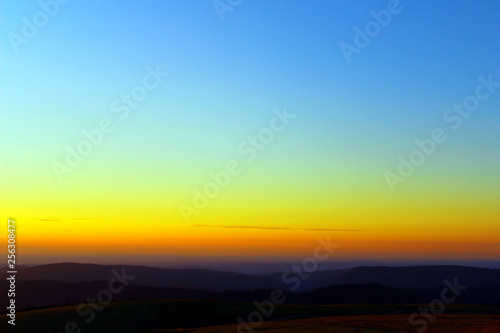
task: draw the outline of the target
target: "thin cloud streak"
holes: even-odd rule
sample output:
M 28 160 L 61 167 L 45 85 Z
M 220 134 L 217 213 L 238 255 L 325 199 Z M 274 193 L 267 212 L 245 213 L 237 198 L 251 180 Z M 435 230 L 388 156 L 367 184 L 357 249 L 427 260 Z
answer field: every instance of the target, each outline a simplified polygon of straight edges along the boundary
M 215 225 L 195 224 L 190 227 L 211 228 L 217 228 L 240 229 L 250 229 L 267 230 L 302 231 L 313 231 L 336 232 L 359 232 L 364 230 L 350 229 L 340 229 L 318 228 L 302 228 L 280 227 L 254 226 L 233 226 L 229 225 L 227 226 Z
M 88 218 L 35 218 L 34 221 L 51 222 L 63 222 L 71 220 L 88 221 L 96 221 L 100 219 Z

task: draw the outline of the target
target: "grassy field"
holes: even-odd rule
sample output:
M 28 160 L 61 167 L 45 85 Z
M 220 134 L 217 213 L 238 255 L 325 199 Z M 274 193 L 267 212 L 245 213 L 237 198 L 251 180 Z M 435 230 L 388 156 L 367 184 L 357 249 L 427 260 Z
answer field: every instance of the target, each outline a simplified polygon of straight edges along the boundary
M 304 332 L 317 333 L 336 332 L 340 333 L 355 332 L 369 332 L 376 333 L 399 332 L 403 331 L 412 332 L 416 332 L 416 328 L 412 328 L 408 322 L 408 315 L 391 315 L 375 316 L 367 315 L 361 316 L 323 317 L 319 318 L 301 319 L 282 321 L 274 321 L 266 322 L 259 327 L 254 329 L 254 332 L 277 333 L 287 333 Z M 424 332 L 447 333 L 500 333 L 500 316 L 496 315 L 441 315 L 433 324 L 432 322 Z M 187 333 L 216 333 L 237 332 L 238 325 L 226 325 L 220 326 L 195 329 L 159 330 L 150 331 L 152 333 L 166 332 Z
M 0 332 L 50 332 L 55 333 L 64 332 L 68 322 L 74 321 L 76 333 L 80 329 L 84 332 L 106 333 L 149 332 L 213 332 L 236 332 L 237 325 L 234 325 L 238 316 L 245 318 L 257 308 L 252 304 L 214 301 L 165 300 L 147 300 L 143 301 L 133 301 L 115 302 L 108 305 L 100 312 L 95 312 L 95 317 L 89 324 L 85 321 L 89 316 L 78 316 L 75 305 L 18 312 L 16 316 L 16 328 L 8 324 L 6 315 L 0 316 Z M 418 305 L 360 305 L 331 305 L 327 306 L 295 305 L 283 305 L 276 307 L 271 319 L 254 331 L 271 332 L 350 332 L 358 326 L 361 332 L 398 332 L 402 330 L 412 331 L 408 323 L 409 315 L 417 309 Z M 500 306 L 480 306 L 450 305 L 447 309 L 448 313 L 429 325 L 427 332 L 482 332 L 486 333 L 497 332 L 500 319 Z M 488 326 L 498 324 L 489 331 L 470 331 L 473 327 Z

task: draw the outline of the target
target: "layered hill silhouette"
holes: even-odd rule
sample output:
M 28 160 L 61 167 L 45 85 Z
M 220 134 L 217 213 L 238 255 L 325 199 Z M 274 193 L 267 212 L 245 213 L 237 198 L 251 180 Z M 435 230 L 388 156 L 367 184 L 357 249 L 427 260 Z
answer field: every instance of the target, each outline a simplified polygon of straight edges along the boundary
M 117 265 L 105 265 L 70 263 L 62 263 L 60 264 L 52 264 L 29 267 L 25 267 L 19 271 L 18 279 L 23 281 L 46 280 L 69 283 L 96 281 L 109 281 L 113 276 L 112 271 L 122 272 L 124 268 L 127 275 L 131 275 L 135 277 L 131 284 L 142 286 L 166 286 L 211 291 L 222 291 L 228 289 L 278 288 L 286 288 L 283 283 L 266 276 L 244 274 L 203 269 L 170 269 L 141 266 Z
M 269 298 L 270 292 L 274 289 L 283 289 L 287 304 L 357 304 L 363 303 L 380 304 L 406 304 L 427 303 L 439 297 L 443 288 L 445 279 L 452 282 L 457 279 L 458 283 L 468 287 L 456 301 L 460 304 L 500 304 L 500 270 L 458 266 L 375 267 L 361 267 L 350 269 L 321 271 L 310 273 L 307 278 L 301 280 L 300 287 L 294 292 L 289 291 L 290 285 L 283 282 L 282 273 L 263 275 L 251 275 L 202 269 L 169 269 L 138 266 L 102 265 L 88 264 L 62 263 L 18 268 L 16 291 L 16 300 L 18 309 L 63 304 L 77 304 L 83 302 L 89 297 L 95 297 L 100 290 L 108 288 L 108 283 L 114 276 L 112 271 L 122 272 L 135 277 L 122 291 L 113 296 L 115 301 L 133 299 L 199 299 L 244 302 L 262 301 Z M 4 276 L 0 282 L 1 290 L 7 290 L 6 271 L 1 269 L 0 275 Z M 6 293 L 0 295 L 0 306 L 4 307 L 8 300 Z
M 414 267 L 360 267 L 349 270 L 339 276 L 334 276 L 330 284 L 363 283 L 378 283 L 399 288 L 425 288 L 443 286 L 443 279 L 453 280 L 456 276 L 460 283 L 470 286 L 479 287 L 496 287 L 500 286 L 500 269 L 493 269 L 458 266 L 418 266 Z M 336 272 L 331 272 L 335 275 Z
M 443 288 L 407 289 L 400 289 L 380 284 L 349 284 L 347 285 L 336 285 L 312 291 L 300 292 L 292 292 L 286 291 L 282 294 L 286 299 L 286 304 L 317 305 L 340 304 L 427 304 L 439 297 Z M 500 303 L 500 287 L 492 288 L 488 288 L 468 287 L 467 292 L 463 292 L 457 300 L 458 304 L 483 304 L 494 305 Z M 268 299 L 272 290 L 251 290 L 243 291 L 229 290 L 227 291 L 209 295 L 210 298 L 225 301 L 248 302 L 260 301 Z
M 369 267 L 360 267 L 344 270 L 332 270 L 320 271 L 313 274 L 300 285 L 299 291 L 303 291 L 312 290 L 333 285 L 352 284 L 381 284 L 397 288 L 411 288 L 415 289 L 439 287 L 444 286 L 443 280 L 447 279 L 452 282 L 456 277 L 462 285 L 477 287 L 485 287 L 487 288 L 500 286 L 500 269 L 494 269 L 447 265 L 445 266 L 424 266 L 402 267 L 387 267 L 383 266 Z M 269 276 L 275 279 L 281 279 L 281 274 L 273 274 Z
M 109 288 L 107 281 L 101 281 L 70 283 L 43 280 L 41 281 L 18 281 L 16 287 L 16 306 L 20 309 L 31 307 L 42 307 L 52 305 L 57 305 L 78 304 L 84 302 L 89 298 L 96 298 L 97 293 L 101 290 Z M 181 288 L 128 285 L 122 292 L 113 295 L 113 301 L 129 300 L 136 299 L 201 299 L 213 294 L 208 291 Z M 0 295 L 0 304 L 4 310 L 8 303 L 7 294 L 6 295 Z M 8 290 L 8 286 L 7 281 L 0 281 L 0 288 L 3 290 Z

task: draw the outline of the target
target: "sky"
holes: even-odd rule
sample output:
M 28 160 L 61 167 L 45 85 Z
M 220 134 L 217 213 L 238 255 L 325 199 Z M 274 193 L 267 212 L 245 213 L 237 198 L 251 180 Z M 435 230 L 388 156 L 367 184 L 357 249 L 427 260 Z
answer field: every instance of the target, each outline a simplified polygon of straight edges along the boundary
M 500 167 L 500 29 L 498 1 L 280 1 L 67 1 L 0 1 L 1 52 L 0 107 L 1 218 L 17 220 L 18 253 L 24 262 L 64 260 L 89 261 L 105 258 L 124 261 L 142 258 L 232 257 L 259 260 L 308 257 L 314 251 L 318 237 L 330 238 L 340 245 L 335 258 L 360 259 L 498 259 L 500 255 Z M 399 172 L 401 157 L 408 162 L 412 158 L 419 163 L 405 176 Z M 472 102 L 473 111 L 458 113 L 454 106 Z M 427 155 L 414 141 L 430 144 Z M 79 146 L 84 155 L 68 157 L 68 150 L 78 152 Z M 83 132 L 94 133 L 94 145 Z M 2 229 L 0 236 L 3 243 L 8 233 Z

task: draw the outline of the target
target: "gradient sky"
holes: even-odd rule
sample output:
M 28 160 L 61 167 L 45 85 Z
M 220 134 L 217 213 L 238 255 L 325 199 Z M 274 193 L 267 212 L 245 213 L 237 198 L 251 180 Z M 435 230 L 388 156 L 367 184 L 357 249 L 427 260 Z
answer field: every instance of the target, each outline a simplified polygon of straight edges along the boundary
M 17 218 L 19 253 L 25 262 L 64 256 L 68 259 L 99 257 L 126 258 L 131 255 L 190 256 L 301 257 L 311 255 L 317 236 L 330 237 L 342 245 L 338 255 L 344 258 L 369 258 L 498 259 L 500 255 L 500 87 L 455 131 L 442 119 L 445 111 L 474 93 L 480 75 L 500 82 L 500 3 L 496 1 L 401 1 L 402 11 L 347 64 L 339 43 L 353 44 L 356 26 L 363 28 L 372 18 L 369 11 L 387 9 L 387 1 L 244 1 L 219 19 L 211 1 L 72 1 L 62 7 L 36 35 L 14 53 L 8 33 L 21 34 L 23 16 L 30 20 L 41 9 L 36 1 L 0 1 L 1 50 L 0 149 L 2 219 Z M 75 147 L 83 138 L 82 130 L 96 128 L 102 118 L 111 118 L 117 128 L 61 183 L 51 167 L 54 161 L 64 162 L 67 146 Z M 413 140 L 429 138 L 435 128 L 444 128 L 449 138 L 393 193 L 383 177 L 386 171 L 397 172 L 399 154 L 407 157 L 416 147 Z M 181 218 L 179 204 L 191 204 L 194 188 L 201 188 L 210 181 L 209 172 L 223 170 L 230 159 L 241 162 L 242 172 L 188 224 Z M 297 117 L 250 163 L 236 151 L 240 143 L 269 124 L 274 110 L 285 108 Z M 142 81 L 148 67 L 158 66 L 170 74 L 126 119 L 120 120 L 109 105 Z M 2 245 L 7 232 L 1 230 Z

